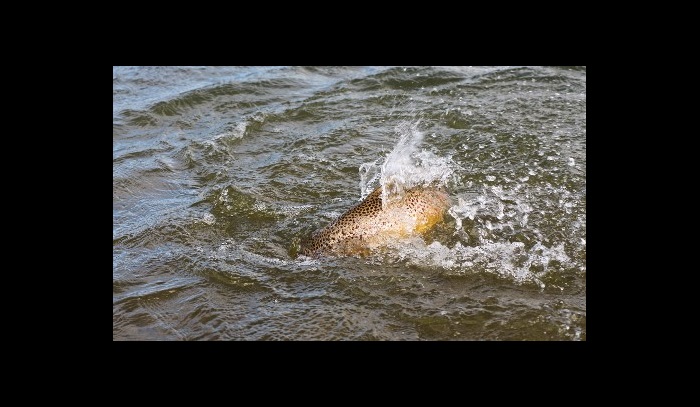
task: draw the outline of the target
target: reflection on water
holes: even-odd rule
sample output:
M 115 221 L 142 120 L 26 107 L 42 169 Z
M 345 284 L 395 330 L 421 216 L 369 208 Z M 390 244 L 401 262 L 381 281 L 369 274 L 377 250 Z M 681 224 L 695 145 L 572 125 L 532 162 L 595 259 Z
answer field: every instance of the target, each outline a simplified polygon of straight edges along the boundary
M 586 277 L 586 83 L 585 67 L 114 67 L 113 78 L 113 340 L 586 340 Z M 449 188 L 453 203 L 444 222 L 425 236 L 399 241 L 366 257 L 309 258 L 295 255 L 299 240 L 333 220 L 382 183 L 388 194 L 399 193 L 407 186 L 436 180 Z

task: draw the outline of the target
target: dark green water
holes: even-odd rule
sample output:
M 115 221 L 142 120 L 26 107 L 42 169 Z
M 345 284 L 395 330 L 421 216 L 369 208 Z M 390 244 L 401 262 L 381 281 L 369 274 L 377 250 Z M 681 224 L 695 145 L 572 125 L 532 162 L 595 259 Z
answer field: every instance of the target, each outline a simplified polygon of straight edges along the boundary
M 586 67 L 114 67 L 113 72 L 113 340 L 586 340 Z M 381 168 L 401 137 L 409 137 L 413 151 L 399 154 L 386 166 L 409 178 L 440 174 L 454 201 L 445 222 L 424 238 L 405 241 L 368 257 L 318 258 L 295 257 L 299 239 L 330 222 L 359 201 L 364 189 L 379 185 Z

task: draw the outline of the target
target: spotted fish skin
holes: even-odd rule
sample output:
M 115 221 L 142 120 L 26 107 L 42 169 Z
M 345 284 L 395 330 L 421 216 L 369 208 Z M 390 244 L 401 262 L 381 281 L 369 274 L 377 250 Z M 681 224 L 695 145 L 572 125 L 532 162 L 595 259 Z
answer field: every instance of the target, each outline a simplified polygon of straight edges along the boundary
M 361 202 L 350 209 L 326 227 L 316 231 L 305 241 L 301 243 L 299 254 L 311 257 L 322 255 L 348 255 L 367 254 L 373 249 L 383 246 L 398 239 L 425 233 L 435 225 L 443 220 L 444 214 L 451 202 L 449 196 L 442 188 L 432 187 L 416 187 L 406 190 L 400 200 L 390 202 L 386 208 L 382 208 L 381 186 Z

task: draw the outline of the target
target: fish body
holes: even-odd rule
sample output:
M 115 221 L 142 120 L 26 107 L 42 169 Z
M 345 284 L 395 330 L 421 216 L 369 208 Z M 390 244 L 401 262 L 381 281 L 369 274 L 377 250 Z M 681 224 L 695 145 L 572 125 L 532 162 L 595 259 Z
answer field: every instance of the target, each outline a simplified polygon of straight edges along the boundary
M 440 187 L 416 187 L 406 190 L 400 199 L 392 200 L 383 208 L 382 201 L 382 187 L 378 187 L 361 202 L 353 207 L 327 226 L 314 232 L 310 237 L 301 243 L 299 254 L 313 257 L 321 255 L 345 255 L 366 254 L 373 249 L 384 246 L 398 239 L 419 235 L 424 233 L 443 220 L 445 211 L 449 208 L 451 201 L 448 194 Z

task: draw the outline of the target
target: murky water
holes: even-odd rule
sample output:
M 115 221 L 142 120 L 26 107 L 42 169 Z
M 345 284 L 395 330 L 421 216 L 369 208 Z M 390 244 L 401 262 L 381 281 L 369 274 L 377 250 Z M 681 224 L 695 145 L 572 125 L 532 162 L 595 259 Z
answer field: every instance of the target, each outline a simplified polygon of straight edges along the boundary
M 114 67 L 113 72 L 113 340 L 586 340 L 586 67 Z M 446 185 L 453 201 L 445 221 L 424 237 L 401 240 L 366 257 L 297 257 L 300 239 L 335 219 L 381 183 L 398 188 L 430 181 Z

